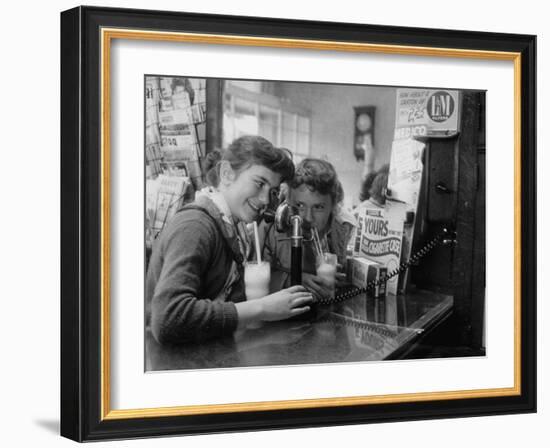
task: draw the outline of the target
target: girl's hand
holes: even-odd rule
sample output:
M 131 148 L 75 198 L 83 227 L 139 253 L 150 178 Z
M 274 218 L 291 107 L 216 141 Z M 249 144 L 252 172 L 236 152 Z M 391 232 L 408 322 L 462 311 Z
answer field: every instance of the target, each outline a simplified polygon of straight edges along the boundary
M 347 277 L 345 273 L 341 272 L 337 272 L 335 278 L 335 282 L 336 288 L 341 288 L 347 286 L 349 286 L 349 282 L 347 281 Z
M 335 279 L 336 288 L 341 288 L 347 286 L 349 286 L 349 283 L 347 279 L 347 276 L 344 270 L 344 266 L 338 262 L 337 266 L 337 270 L 336 274 Z
M 328 284 L 324 279 L 318 276 L 306 273 L 302 273 L 302 282 L 305 287 L 312 292 L 314 296 L 317 300 L 330 298 L 334 294 L 334 290 L 333 286 Z
M 258 300 L 261 305 L 260 319 L 264 321 L 274 321 L 283 320 L 306 312 L 310 310 L 309 304 L 313 302 L 313 295 L 303 287 L 298 285 L 277 292 L 264 297 Z
M 242 329 L 246 328 L 250 325 L 259 323 L 263 321 L 275 321 L 287 319 L 301 314 L 310 310 L 309 304 L 314 301 L 312 294 L 302 286 L 293 286 L 282 290 L 259 299 L 239 302 L 235 304 L 238 316 L 238 328 Z

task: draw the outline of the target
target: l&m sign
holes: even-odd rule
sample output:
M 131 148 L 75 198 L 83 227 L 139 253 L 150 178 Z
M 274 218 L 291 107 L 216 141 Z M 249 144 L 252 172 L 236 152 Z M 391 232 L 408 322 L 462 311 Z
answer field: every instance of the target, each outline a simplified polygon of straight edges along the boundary
M 452 90 L 417 89 L 397 89 L 396 98 L 396 112 L 395 139 L 422 137 L 450 136 L 458 133 L 458 120 L 460 109 L 459 96 L 458 91 Z

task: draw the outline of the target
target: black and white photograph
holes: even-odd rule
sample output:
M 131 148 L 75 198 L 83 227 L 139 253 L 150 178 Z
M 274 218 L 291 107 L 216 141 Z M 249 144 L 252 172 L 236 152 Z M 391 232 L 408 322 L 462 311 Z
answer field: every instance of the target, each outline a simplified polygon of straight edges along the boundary
M 485 90 L 456 89 L 451 86 L 397 86 L 207 78 L 175 73 L 145 75 L 143 89 L 145 160 L 144 184 L 145 371 L 235 368 L 486 356 L 485 321 Z
M 172 436 L 203 435 L 224 443 L 249 437 L 256 447 L 266 435 L 277 445 L 326 442 L 328 447 L 351 440 L 414 445 L 419 440 L 460 446 L 473 442 L 518 445 L 540 433 L 540 330 L 544 319 L 537 309 L 540 267 L 538 189 L 544 167 L 537 164 L 538 113 L 546 104 L 537 97 L 539 26 L 528 30 L 523 12 L 504 12 L 488 27 L 489 7 L 472 4 L 450 10 L 401 2 L 374 8 L 348 3 L 330 8 L 292 5 L 292 16 L 267 5 L 239 9 L 239 1 L 211 10 L 205 1 L 204 10 L 180 5 L 157 10 L 83 6 L 67 7 L 58 17 L 61 33 L 55 44 L 61 65 L 60 100 L 60 220 L 60 308 L 54 308 L 62 329 L 53 345 L 41 337 L 55 320 L 29 300 L 18 300 L 27 310 L 10 316 L 33 317 L 26 326 L 10 332 L 11 347 L 29 362 L 20 365 L 12 355 L 14 372 L 42 370 L 33 393 L 46 393 L 47 374 L 59 371 L 60 435 L 76 442 L 155 437 L 155 443 L 182 443 Z M 29 276 L 33 257 L 18 248 L 27 274 L 18 288 L 43 285 Z M 33 345 L 25 350 L 16 338 L 25 327 L 32 328 Z M 46 345 L 58 346 L 58 369 L 48 367 Z M 31 108 L 13 115 L 28 125 Z M 6 83 L 8 96 L 24 84 Z M 51 200 L 41 197 L 36 206 L 50 208 Z M 11 190 L 23 184 L 20 170 Z M 37 225 L 37 212 L 24 225 Z

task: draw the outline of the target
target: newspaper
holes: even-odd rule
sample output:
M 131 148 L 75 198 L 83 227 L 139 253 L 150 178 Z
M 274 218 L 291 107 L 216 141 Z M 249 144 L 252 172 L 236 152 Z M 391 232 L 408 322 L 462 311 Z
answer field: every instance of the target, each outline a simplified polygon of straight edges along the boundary
M 146 188 L 146 215 L 148 226 L 155 236 L 163 229 L 166 223 L 175 213 L 182 203 L 186 191 L 190 184 L 189 178 L 185 177 L 174 177 L 161 174 L 155 179 L 147 179 Z

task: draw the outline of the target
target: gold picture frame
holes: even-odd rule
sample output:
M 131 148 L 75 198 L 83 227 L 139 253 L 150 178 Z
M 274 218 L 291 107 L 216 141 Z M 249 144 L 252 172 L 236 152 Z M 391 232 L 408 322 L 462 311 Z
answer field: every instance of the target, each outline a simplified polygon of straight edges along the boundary
M 534 412 L 535 408 L 535 283 L 536 267 L 534 174 L 535 170 L 535 142 L 526 131 L 535 127 L 534 36 L 502 35 L 496 40 L 494 34 L 414 29 L 406 30 L 389 27 L 312 22 L 310 31 L 300 31 L 302 23 L 266 19 L 225 17 L 178 13 L 79 7 L 62 14 L 62 232 L 72 236 L 62 241 L 62 435 L 79 441 L 218 431 L 277 428 L 402 419 L 411 418 L 411 408 L 427 417 L 481 415 L 489 413 Z M 265 47 L 307 50 L 390 54 L 509 61 L 514 64 L 514 350 L 514 387 L 437 392 L 197 405 L 189 405 L 119 410 L 111 408 L 111 345 L 110 341 L 111 247 L 111 45 L 115 39 L 191 43 L 261 48 Z M 237 24 L 243 27 L 240 34 L 230 32 Z M 99 112 L 99 123 L 93 119 L 94 111 Z M 83 228 L 93 229 L 83 238 Z M 359 29 L 362 37 L 352 39 Z M 398 407 L 408 403 L 406 410 Z

